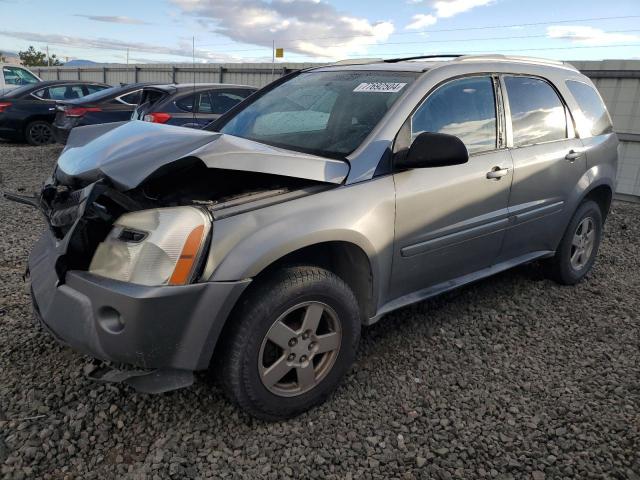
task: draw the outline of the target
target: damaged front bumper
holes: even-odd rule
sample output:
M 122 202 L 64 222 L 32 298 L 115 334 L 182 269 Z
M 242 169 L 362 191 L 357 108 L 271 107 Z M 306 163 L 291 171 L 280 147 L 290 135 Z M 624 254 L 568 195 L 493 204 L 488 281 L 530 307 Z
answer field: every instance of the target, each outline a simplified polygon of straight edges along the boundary
M 139 369 L 119 369 L 93 378 L 110 381 L 125 381 L 140 390 L 155 393 L 191 385 L 193 379 L 192 372 L 208 368 L 215 345 L 229 312 L 250 281 L 226 282 L 207 282 L 181 286 L 148 287 L 104 278 L 81 271 L 68 271 L 62 284 L 56 273 L 55 266 L 59 258 L 59 244 L 50 232 L 46 231 L 34 247 L 29 259 L 28 273 L 35 314 L 44 327 L 60 342 L 97 359 L 132 366 Z
M 88 264 L 93 251 L 84 250 L 96 229 L 109 227 L 109 209 L 104 208 L 103 201 L 110 191 L 102 185 L 93 184 L 65 196 L 64 203 L 47 200 L 45 194 L 31 199 L 5 197 L 39 207 L 44 214 L 49 227 L 33 247 L 28 262 L 27 276 L 36 318 L 58 341 L 94 358 L 122 366 L 100 368 L 89 375 L 96 380 L 125 382 L 144 392 L 157 393 L 187 386 L 193 382 L 193 371 L 208 369 L 215 345 L 233 305 L 250 282 L 246 280 L 234 282 L 204 282 L 181 286 L 144 286 L 100 277 L 76 266 L 83 261 Z M 115 196 L 108 200 L 113 203 Z

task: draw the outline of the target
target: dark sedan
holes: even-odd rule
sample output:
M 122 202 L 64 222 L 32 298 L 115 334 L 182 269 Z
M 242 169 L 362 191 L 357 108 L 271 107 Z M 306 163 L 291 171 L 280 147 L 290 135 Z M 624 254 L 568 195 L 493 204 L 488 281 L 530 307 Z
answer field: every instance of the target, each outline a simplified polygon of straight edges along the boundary
M 25 141 L 32 145 L 43 145 L 55 142 L 52 126 L 56 113 L 56 101 L 77 99 L 102 90 L 109 88 L 109 85 L 95 82 L 71 81 L 57 80 L 28 85 L 12 90 L 0 99 L 0 137 L 17 142 Z
M 171 84 L 150 86 L 143 88 L 141 103 L 133 114 L 132 119 L 142 120 L 157 123 L 163 123 L 194 128 L 201 128 L 208 124 L 239 103 L 257 90 L 255 87 L 226 84 Z
M 60 143 L 65 143 L 72 128 L 80 126 L 113 122 L 125 121 L 130 119 L 133 112 L 139 103 L 143 87 L 151 85 L 150 83 L 136 83 L 107 89 L 87 96 L 80 99 L 58 102 L 54 126 L 55 139 Z

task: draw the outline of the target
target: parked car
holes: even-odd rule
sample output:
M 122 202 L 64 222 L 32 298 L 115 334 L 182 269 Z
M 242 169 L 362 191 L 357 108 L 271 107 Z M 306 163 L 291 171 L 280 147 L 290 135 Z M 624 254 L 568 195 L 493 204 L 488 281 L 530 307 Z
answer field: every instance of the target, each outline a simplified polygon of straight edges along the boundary
M 41 82 L 41 79 L 26 68 L 18 65 L 12 64 L 0 63 L 0 70 L 2 71 L 2 75 L 0 75 L 0 97 L 12 90 L 21 86 L 29 85 Z
M 128 121 L 140 101 L 143 87 L 151 85 L 150 83 L 136 83 L 106 89 L 75 100 L 58 102 L 55 120 L 53 125 L 55 137 L 58 142 L 65 144 L 71 129 L 80 126 L 123 121 Z
M 568 286 L 583 280 L 594 265 L 614 187 L 618 142 L 605 107 L 591 81 L 572 66 L 560 62 L 497 56 L 466 56 L 447 61 L 410 59 L 306 69 L 278 80 L 234 108 L 203 131 L 137 121 L 115 126 L 97 125 L 74 130 L 52 176 L 37 200 L 13 195 L 14 199 L 39 205 L 50 223 L 30 255 L 28 269 L 36 317 L 62 342 L 108 363 L 90 373 L 91 378 L 125 382 L 141 391 L 158 392 L 191 385 L 194 371 L 214 368 L 228 397 L 249 413 L 264 419 L 289 418 L 327 399 L 354 360 L 362 325 L 372 325 L 386 313 L 524 263 L 540 260 L 551 277 Z
M 143 89 L 142 96 L 139 107 L 134 111 L 132 119 L 165 124 L 196 128 L 202 128 L 256 91 L 256 88 L 248 86 L 227 84 L 177 84 L 148 86 Z
M 56 101 L 76 99 L 109 88 L 109 85 L 92 82 L 70 81 L 56 80 L 27 85 L 13 90 L 0 98 L 0 137 L 14 141 L 25 141 L 32 145 L 45 145 L 55 141 L 52 125 L 56 115 Z

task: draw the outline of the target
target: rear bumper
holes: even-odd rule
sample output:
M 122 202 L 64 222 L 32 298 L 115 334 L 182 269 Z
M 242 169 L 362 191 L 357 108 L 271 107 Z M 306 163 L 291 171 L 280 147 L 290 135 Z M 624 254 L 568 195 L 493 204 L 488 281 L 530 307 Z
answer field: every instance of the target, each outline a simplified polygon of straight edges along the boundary
M 52 128 L 55 136 L 56 142 L 64 145 L 67 141 L 71 130 L 74 127 L 70 126 L 64 127 L 54 123 Z
M 13 127 L 5 126 L 0 125 L 0 137 L 9 140 L 16 141 L 20 141 L 23 139 L 23 135 L 22 131 Z
M 250 281 L 226 282 L 210 282 L 181 286 L 148 287 L 102 278 L 83 271 L 68 271 L 62 284 L 57 277 L 55 266 L 59 259 L 56 239 L 47 230 L 34 247 L 29 259 L 29 271 L 34 310 L 41 322 L 61 343 L 101 360 L 126 364 L 145 369 L 157 369 L 161 371 L 190 371 L 206 369 L 223 326 L 233 306 Z

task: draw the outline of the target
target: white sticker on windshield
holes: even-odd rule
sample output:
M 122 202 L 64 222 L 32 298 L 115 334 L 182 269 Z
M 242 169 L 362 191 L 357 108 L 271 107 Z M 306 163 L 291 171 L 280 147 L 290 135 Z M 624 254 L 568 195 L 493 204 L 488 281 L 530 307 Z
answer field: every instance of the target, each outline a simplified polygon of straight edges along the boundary
M 353 91 L 356 92 L 388 93 L 396 93 L 400 91 L 407 83 L 398 83 L 376 82 L 371 83 L 365 82 L 358 85 Z

